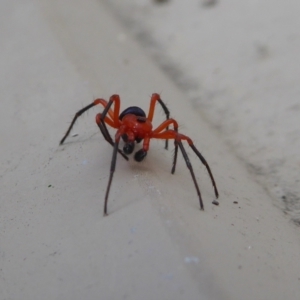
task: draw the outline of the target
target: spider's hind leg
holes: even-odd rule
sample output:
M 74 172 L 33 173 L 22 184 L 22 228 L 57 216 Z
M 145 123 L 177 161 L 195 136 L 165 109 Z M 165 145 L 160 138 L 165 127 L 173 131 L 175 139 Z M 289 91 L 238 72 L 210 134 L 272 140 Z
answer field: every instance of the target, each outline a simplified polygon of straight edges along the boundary
M 219 195 L 215 181 L 212 173 L 208 164 L 205 159 L 202 155 L 197 149 L 194 145 L 194 144 L 188 141 L 189 145 L 205 166 L 208 172 L 211 179 L 211 180 L 214 190 L 216 198 L 220 197 L 219 196 Z M 214 201 L 213 204 L 217 205 L 220 204 L 216 201 Z
M 178 141 L 177 142 L 179 147 L 185 160 L 187 166 L 190 171 L 195 187 L 199 198 L 200 208 L 202 210 L 204 210 L 204 207 L 202 198 L 200 190 L 197 182 L 196 179 L 193 169 L 187 154 L 185 149 L 181 141 L 182 140 Z

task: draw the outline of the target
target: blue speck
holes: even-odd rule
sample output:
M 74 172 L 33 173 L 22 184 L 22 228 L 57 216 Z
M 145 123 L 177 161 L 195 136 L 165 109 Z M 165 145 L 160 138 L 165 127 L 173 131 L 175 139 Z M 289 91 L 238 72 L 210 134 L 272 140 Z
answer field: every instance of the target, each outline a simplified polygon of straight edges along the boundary
M 191 263 L 195 264 L 199 263 L 199 258 L 197 257 L 190 256 L 192 257 L 185 257 L 184 259 L 185 263 L 191 264 Z
M 130 230 L 130 231 L 132 234 L 136 233 L 136 230 L 138 230 L 134 227 L 133 226 Z
M 162 277 L 163 279 L 168 280 L 172 280 L 173 278 L 174 277 L 172 273 L 166 273 L 168 274 L 163 274 Z

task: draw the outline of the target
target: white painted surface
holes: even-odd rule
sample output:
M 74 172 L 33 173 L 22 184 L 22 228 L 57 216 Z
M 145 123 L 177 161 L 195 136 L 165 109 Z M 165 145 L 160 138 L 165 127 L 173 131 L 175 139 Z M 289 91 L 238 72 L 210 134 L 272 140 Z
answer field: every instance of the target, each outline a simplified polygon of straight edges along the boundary
M 300 242 L 298 231 L 272 204 L 271 200 L 224 144 L 221 136 L 203 121 L 192 106 L 181 100 L 185 97 L 144 53 L 99 1 L 51 1 L 15 0 L 1 3 L 1 85 L 0 136 L 1 145 L 0 258 L 0 299 L 285 299 L 296 299 L 299 294 Z M 112 93 L 119 93 L 123 99 L 122 106 L 139 105 L 147 110 L 151 93 L 160 90 L 173 115 L 182 125 L 180 130 L 191 136 L 212 167 L 221 195 L 219 208 L 211 204 L 214 197 L 209 179 L 204 169 L 194 155 L 190 155 L 204 198 L 205 212 L 199 211 L 196 193 L 185 165 L 180 158 L 175 176 L 170 174 L 172 152 L 163 150 L 163 143 L 153 141 L 146 161 L 140 164 L 119 159 L 109 201 L 109 217 L 102 216 L 103 195 L 106 188 L 112 149 L 102 138 L 94 121 L 95 109 L 81 117 L 74 129 L 78 136 L 70 137 L 64 147 L 58 147 L 58 143 L 76 111 L 97 96 L 108 98 Z M 155 124 L 165 118 L 159 108 Z

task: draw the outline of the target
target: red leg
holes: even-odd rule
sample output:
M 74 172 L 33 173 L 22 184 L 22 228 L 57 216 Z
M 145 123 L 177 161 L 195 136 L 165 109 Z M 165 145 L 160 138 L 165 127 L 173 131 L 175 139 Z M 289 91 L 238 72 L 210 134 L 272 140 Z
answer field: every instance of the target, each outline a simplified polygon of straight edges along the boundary
M 156 129 L 152 131 L 152 135 L 153 134 L 161 133 L 164 129 L 167 129 L 169 125 L 173 125 L 175 131 L 177 132 L 178 130 L 178 125 L 177 121 L 176 121 L 173 119 L 169 119 L 165 121 L 159 125 Z
M 103 135 L 107 142 L 109 142 L 114 147 L 114 143 L 110 135 L 105 123 L 109 125 L 114 128 L 119 128 L 121 124 L 119 119 L 120 105 L 120 99 L 119 95 L 112 95 L 109 101 L 106 105 L 102 113 L 103 114 L 97 114 L 96 118 L 96 122 Z M 116 150 L 127 160 L 128 160 L 128 158 L 120 149 Z M 111 107 L 114 102 L 114 110 L 113 110 L 109 107 Z M 109 114 L 109 117 L 106 115 Z
M 178 131 L 178 123 L 173 119 L 169 119 L 160 124 L 154 131 L 153 129 L 152 134 L 157 134 L 164 130 L 164 129 L 168 130 L 169 129 L 169 125 L 173 124 L 174 129 L 177 133 Z M 173 161 L 171 173 L 174 174 L 175 172 L 176 165 L 177 161 L 178 148 L 178 144 L 174 138 L 174 143 L 175 147 L 174 152 Z M 168 141 L 167 138 L 166 141 Z
M 151 121 L 151 123 L 153 119 L 156 102 L 159 102 L 163 109 L 166 115 L 166 120 L 170 119 L 169 118 L 170 113 L 167 107 L 164 102 L 160 99 L 160 95 L 156 93 L 153 93 L 151 97 L 149 110 L 147 119 Z M 168 140 L 166 140 L 165 145 L 165 149 L 168 149 Z M 168 127 L 167 128 L 168 130 Z
M 160 100 L 160 95 L 156 93 L 153 93 L 151 97 L 149 110 L 147 119 L 151 121 L 152 123 L 153 119 L 154 113 L 156 102 Z
M 104 118 L 104 122 L 101 121 L 101 115 L 100 113 L 96 115 L 96 122 L 102 134 L 106 141 L 114 147 L 114 143 L 105 124 L 105 122 L 112 127 L 114 127 L 114 123 L 113 122 L 110 118 L 106 117 Z M 118 149 L 118 152 L 127 160 L 129 160 L 129 158 L 125 155 L 121 149 Z
M 120 107 L 120 96 L 115 94 L 111 96 L 109 101 L 107 104 L 107 105 L 103 111 L 101 116 L 100 119 L 103 123 L 107 113 L 109 113 L 114 123 L 114 127 L 117 128 L 119 128 L 121 124 L 119 119 Z M 114 102 L 114 108 L 113 113 L 110 109 L 110 108 Z
M 104 118 L 104 122 L 106 123 L 113 128 L 117 128 L 119 127 L 115 127 L 114 121 L 109 117 L 111 116 L 107 116 Z M 95 120 L 98 126 L 101 122 L 102 113 L 101 115 L 101 113 L 98 113 L 96 116 Z
M 104 108 L 108 105 L 108 102 L 106 100 L 99 98 L 98 98 L 94 100 L 94 104 L 96 102 L 97 104 L 101 104 Z M 111 119 L 115 118 L 114 117 L 114 113 L 112 109 L 109 109 L 108 113 Z
M 174 128 L 175 131 L 178 132 L 178 122 L 173 119 L 169 119 L 165 121 L 155 129 L 152 133 L 152 134 L 156 134 L 161 133 L 164 129 L 168 130 L 169 126 L 170 125 L 172 124 Z M 178 149 L 178 144 L 175 138 L 174 140 L 174 144 L 175 146 L 173 160 L 171 173 L 174 174 L 175 172 L 176 165 L 177 161 Z M 165 140 L 168 141 L 168 139 Z
M 172 124 L 176 132 L 178 129 L 178 123 L 173 119 L 169 119 L 165 121 L 160 125 L 153 131 L 152 132 L 150 136 L 144 137 L 143 146 L 143 148 L 136 152 L 134 158 L 135 160 L 139 162 L 143 160 L 146 157 L 148 149 L 149 149 L 150 140 L 153 136 L 153 134 L 157 134 L 166 129 L 170 125 Z M 177 156 L 177 150 L 178 146 L 176 142 L 175 143 L 175 153 L 173 163 L 173 165 L 176 164 Z

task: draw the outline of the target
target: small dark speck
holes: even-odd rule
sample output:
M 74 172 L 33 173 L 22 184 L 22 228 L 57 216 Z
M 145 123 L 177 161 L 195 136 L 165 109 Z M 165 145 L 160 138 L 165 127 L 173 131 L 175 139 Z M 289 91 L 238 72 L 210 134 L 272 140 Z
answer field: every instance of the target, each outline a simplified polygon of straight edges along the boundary
M 72 133 L 72 137 L 74 137 L 78 136 L 78 133 L 74 133 L 73 135 Z
M 241 270 L 242 268 L 241 264 L 240 266 L 239 264 L 238 269 Z
M 212 204 L 216 205 L 217 207 L 219 204 L 219 202 L 215 200 L 211 202 L 213 203 Z
M 263 60 L 269 57 L 270 56 L 270 52 L 268 47 L 267 45 L 263 45 L 263 44 L 258 43 L 254 46 L 256 47 L 257 55 L 259 59 Z
M 165 3 L 169 1 L 170 0 L 153 0 L 154 3 Z
M 234 204 L 238 204 L 238 201 L 233 201 Z
M 206 7 L 210 7 L 214 6 L 219 2 L 216 0 L 202 0 L 202 6 Z
M 51 183 L 49 186 L 48 184 L 48 188 L 52 187 Z
M 284 200 L 286 200 L 286 196 L 284 194 L 281 198 Z
M 288 110 L 291 111 L 300 110 L 300 104 L 298 103 L 296 104 L 295 104 L 289 107 Z

